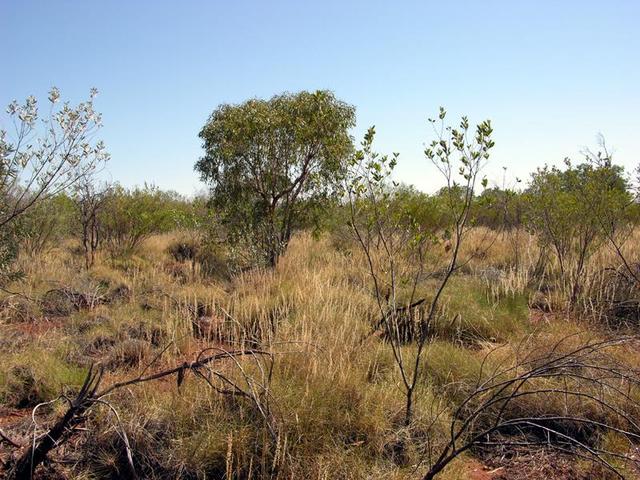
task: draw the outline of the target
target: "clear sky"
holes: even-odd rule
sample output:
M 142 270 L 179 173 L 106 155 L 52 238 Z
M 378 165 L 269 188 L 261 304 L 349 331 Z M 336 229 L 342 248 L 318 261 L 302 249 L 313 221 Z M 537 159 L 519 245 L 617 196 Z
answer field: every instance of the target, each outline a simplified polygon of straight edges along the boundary
M 424 143 L 432 137 L 426 120 L 442 105 L 454 116 L 467 114 L 472 122 L 492 118 L 496 144 L 488 174 L 500 184 L 504 165 L 512 176 L 526 177 L 537 166 L 573 156 L 585 145 L 593 145 L 599 131 L 616 150 L 617 162 L 632 168 L 640 161 L 637 141 L 640 129 L 640 0 L 470 1 L 377 1 L 373 0 L 207 1 L 51 1 L 0 0 L 0 39 L 3 51 L 0 66 L 0 103 L 32 94 L 44 99 L 51 84 L 60 87 L 64 98 L 81 101 L 93 85 L 101 91 L 96 103 L 104 118 L 103 137 L 111 153 L 110 176 L 128 186 L 148 182 L 189 194 L 202 187 L 192 167 L 202 151 L 197 133 L 217 104 L 293 91 L 327 88 L 357 107 L 356 139 L 371 125 L 377 125 L 379 152 L 400 151 L 397 179 L 430 191 L 439 184 L 435 170 L 423 158 Z

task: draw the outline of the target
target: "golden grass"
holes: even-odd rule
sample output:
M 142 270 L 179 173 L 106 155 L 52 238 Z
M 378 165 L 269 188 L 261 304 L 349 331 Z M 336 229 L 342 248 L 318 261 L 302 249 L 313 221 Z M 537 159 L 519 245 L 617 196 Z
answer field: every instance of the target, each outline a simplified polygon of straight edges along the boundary
M 447 417 L 467 385 L 477 377 L 484 353 L 497 345 L 516 345 L 525 337 L 539 346 L 586 327 L 559 317 L 547 324 L 531 325 L 528 305 L 533 294 L 530 276 L 539 253 L 535 239 L 523 231 L 496 235 L 482 228 L 473 231 L 462 256 L 471 258 L 467 269 L 453 279 L 442 301 L 443 309 L 435 326 L 436 340 L 428 346 L 417 396 L 416 417 L 410 434 L 402 424 L 404 400 L 396 366 L 389 348 L 378 336 L 367 336 L 376 320 L 376 306 L 362 258 L 357 252 L 335 248 L 330 237 L 296 236 L 275 270 L 256 270 L 237 275 L 229 282 L 213 281 L 197 269 L 178 276 L 167 250 L 178 234 L 150 237 L 137 255 L 118 260 L 101 259 L 93 270 L 86 272 L 72 242 L 37 257 L 19 259 L 27 280 L 10 287 L 34 298 L 61 284 L 80 290 L 108 292 L 122 284 L 130 288 L 130 297 L 51 320 L 51 328 L 34 335 L 16 321 L 0 320 L 1 331 L 17 335 L 11 345 L 0 343 L 0 403 L 16 406 L 16 367 L 31 373 L 42 401 L 53 398 L 65 388 L 77 386 L 89 362 L 98 361 L 108 366 L 107 381 L 132 377 L 166 342 L 174 342 L 157 366 L 177 365 L 205 346 L 258 343 L 276 353 L 270 388 L 273 406 L 281 426 L 275 449 L 270 446 L 264 423 L 251 404 L 217 395 L 202 382 L 190 375 L 178 390 L 173 379 L 131 388 L 109 400 L 120 412 L 140 468 L 170 476 L 190 475 L 194 478 L 305 478 L 309 479 L 418 478 L 423 468 L 417 468 L 428 442 L 435 450 L 446 438 Z M 74 478 L 114 475 L 122 465 L 122 449 L 113 418 L 104 408 L 92 420 L 86 453 L 88 459 L 73 472 Z M 605 280 L 598 272 L 617 259 L 604 247 L 593 255 L 587 270 L 587 291 Z M 216 322 L 218 338 L 195 338 L 194 322 L 201 313 Z M 444 471 L 442 479 L 467 478 L 469 456 L 462 456 Z M 565 408 L 548 402 L 520 404 L 522 409 Z M 229 364 L 223 371 L 240 382 L 243 376 Z M 433 286 L 427 281 L 420 284 L 420 294 L 428 298 Z M 640 236 L 636 235 L 624 246 L 630 253 L 640 242 Z M 414 354 L 413 346 L 402 347 L 408 359 Z M 247 373 L 259 375 L 256 365 L 248 364 Z M 442 252 L 433 251 L 435 265 Z M 554 293 L 563 295 L 561 285 Z

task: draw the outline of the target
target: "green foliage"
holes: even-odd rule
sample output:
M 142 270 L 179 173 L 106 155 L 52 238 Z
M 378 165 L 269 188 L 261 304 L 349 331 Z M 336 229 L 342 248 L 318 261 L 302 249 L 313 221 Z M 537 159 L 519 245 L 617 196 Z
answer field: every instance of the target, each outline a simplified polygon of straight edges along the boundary
M 495 229 L 509 229 L 518 228 L 523 225 L 526 206 L 526 201 L 524 195 L 515 189 L 487 188 L 476 199 L 473 208 L 473 217 L 476 225 L 480 225 Z
M 199 231 L 205 228 L 210 224 L 213 213 L 208 207 L 209 201 L 207 197 L 200 195 L 190 199 L 181 198 L 179 195 L 171 193 L 170 195 L 175 197 L 177 201 L 173 205 L 173 216 L 176 223 L 176 228 L 185 231 Z
M 560 276 L 570 287 L 569 309 L 574 306 L 580 293 L 584 268 L 587 260 L 597 247 L 613 235 L 629 220 L 627 206 L 632 203 L 632 197 L 629 191 L 623 168 L 612 164 L 608 158 L 604 161 L 594 161 L 588 157 L 587 162 L 574 166 L 567 158 L 565 162 L 566 170 L 546 166 L 533 173 L 531 182 L 525 193 L 527 205 L 527 225 L 536 235 L 542 247 L 551 249 L 558 263 Z
M 440 196 L 427 194 L 418 190 L 414 187 L 401 184 L 396 187 L 393 196 L 393 209 L 398 211 L 402 217 L 411 218 L 422 230 L 435 232 L 446 227 L 446 214 L 444 202 Z
M 141 242 L 153 234 L 167 232 L 178 226 L 181 219 L 185 218 L 186 202 L 176 193 L 163 191 L 153 186 L 136 187 L 130 190 L 118 185 L 113 188 L 106 202 L 102 212 L 101 226 L 105 243 L 113 255 L 124 255 L 132 253 L 140 246 Z
M 375 127 L 370 127 L 366 134 L 360 148 L 353 156 L 350 162 L 350 170 L 346 186 L 346 191 L 349 197 L 352 211 L 351 223 L 357 233 L 358 223 L 368 235 L 390 235 L 396 228 L 399 234 L 409 228 L 417 226 L 416 220 L 410 216 L 411 210 L 408 199 L 414 192 L 400 189 L 398 184 L 390 179 L 400 154 L 382 155 L 373 150 L 373 143 L 375 135 Z
M 352 141 L 347 130 L 355 125 L 354 107 L 338 100 L 330 91 L 303 92 L 295 94 L 281 94 L 266 100 L 252 99 L 238 105 L 221 105 L 212 114 L 199 134 L 204 143 L 205 154 L 195 165 L 203 180 L 211 184 L 213 205 L 219 209 L 234 243 L 245 240 L 256 249 L 256 253 L 273 266 L 286 247 L 293 230 L 299 226 L 309 207 L 334 195 L 337 184 L 346 172 L 346 161 L 352 150 Z
M 0 285 L 18 279 L 23 275 L 12 266 L 20 251 L 32 255 L 38 254 L 43 252 L 53 245 L 57 244 L 69 235 L 73 227 L 73 207 L 69 198 L 66 194 L 62 193 L 54 196 L 41 199 L 8 224 L 0 228 Z
M 0 229 L 0 286 L 17 279 L 21 277 L 21 272 L 18 271 L 12 266 L 18 255 L 18 240 L 13 230 L 7 227 Z
M 601 223 L 616 211 L 620 215 L 631 201 L 622 167 L 611 165 L 602 165 L 582 164 L 574 166 L 567 160 L 565 170 L 546 166 L 533 173 L 531 182 L 526 192 L 528 226 L 538 234 L 542 243 L 553 247 L 563 268 L 567 267 L 566 262 L 578 249 L 592 249 L 603 236 Z
M 18 234 L 21 240 L 21 246 L 24 251 L 30 254 L 42 253 L 52 245 L 57 244 L 72 233 L 74 226 L 74 208 L 71 198 L 65 194 L 59 194 L 53 197 L 44 199 L 36 204 L 22 215 L 17 221 Z

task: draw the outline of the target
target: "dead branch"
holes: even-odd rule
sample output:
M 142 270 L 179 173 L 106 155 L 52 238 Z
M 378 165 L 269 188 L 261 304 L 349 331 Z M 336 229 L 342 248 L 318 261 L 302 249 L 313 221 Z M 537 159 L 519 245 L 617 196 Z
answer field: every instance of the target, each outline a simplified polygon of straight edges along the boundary
M 450 428 L 449 439 L 436 461 L 432 463 L 422 480 L 431 480 L 454 459 L 467 450 L 490 448 L 500 445 L 540 445 L 595 462 L 619 477 L 623 478 L 617 467 L 607 459 L 614 457 L 626 461 L 636 461 L 626 454 L 613 452 L 589 443 L 578 434 L 582 431 L 614 432 L 633 442 L 640 440 L 640 427 L 634 418 L 640 410 L 640 404 L 629 391 L 640 386 L 640 376 L 637 372 L 624 367 L 606 353 L 615 347 L 627 344 L 637 339 L 628 337 L 620 339 L 587 342 L 564 353 L 560 351 L 558 342 L 547 352 L 537 356 L 528 352 L 522 359 L 516 351 L 517 364 L 509 367 L 499 368 L 477 384 L 453 413 Z M 512 415 L 509 409 L 517 400 L 535 396 L 547 402 L 556 397 L 567 405 L 568 399 L 577 399 L 609 413 L 601 418 L 588 418 L 572 411 Z M 482 365 L 483 370 L 487 359 L 495 350 L 486 355 Z
M 33 444 L 27 449 L 17 461 L 7 478 L 11 480 L 30 480 L 34 471 L 46 458 L 48 454 L 71 435 L 76 427 L 83 422 L 85 413 L 95 402 L 95 394 L 102 378 L 102 369 L 91 367 L 82 387 L 74 399 L 69 402 L 69 407 L 65 414 L 44 434 L 34 438 Z
M 21 447 L 21 445 L 11 438 L 1 429 L 0 430 L 0 441 L 3 441 L 14 447 L 19 448 Z
M 46 460 L 48 455 L 55 449 L 70 438 L 84 421 L 89 411 L 95 404 L 105 404 L 104 398 L 119 389 L 175 375 L 179 386 L 188 371 L 195 372 L 200 378 L 206 378 L 200 370 L 212 363 L 226 359 L 232 359 L 236 364 L 239 357 L 250 356 L 254 358 L 261 356 L 273 356 L 270 352 L 259 350 L 242 350 L 224 351 L 211 354 L 206 353 L 215 349 L 205 349 L 198 355 L 194 361 L 186 362 L 176 367 L 156 372 L 145 376 L 144 373 L 148 370 L 149 364 L 136 378 L 114 383 L 100 390 L 103 373 L 102 366 L 91 366 L 80 390 L 73 400 L 67 399 L 69 406 L 64 415 L 58 419 L 47 432 L 34 438 L 33 443 L 23 453 L 10 471 L 7 479 L 12 480 L 30 480 L 35 469 Z M 272 420 L 262 408 L 262 403 L 255 391 L 248 393 L 223 376 L 220 372 L 216 372 L 216 377 L 222 379 L 228 384 L 235 385 L 234 389 L 226 391 L 216 388 L 216 391 L 233 395 L 248 396 L 255 404 L 266 420 Z M 267 426 L 271 434 L 275 435 L 274 426 L 268 422 Z M 243 370 L 244 379 L 250 378 Z M 19 446 L 16 442 L 13 446 Z M 159 355 L 152 362 L 157 360 Z

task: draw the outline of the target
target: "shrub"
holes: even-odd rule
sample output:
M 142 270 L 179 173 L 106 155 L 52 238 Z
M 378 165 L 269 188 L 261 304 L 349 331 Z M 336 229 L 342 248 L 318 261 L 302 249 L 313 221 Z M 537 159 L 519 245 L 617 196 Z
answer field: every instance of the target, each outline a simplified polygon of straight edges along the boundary
M 13 264 L 17 257 L 18 253 L 18 242 L 14 231 L 10 228 L 0 229 L 0 286 L 21 277 L 21 273 L 15 269 Z
M 65 102 L 62 107 L 55 107 L 60 99 L 60 91 L 54 86 L 49 93 L 48 99 L 51 104 L 49 116 L 40 116 L 37 98 L 29 96 L 23 104 L 13 101 L 7 108 L 6 124 L 15 125 L 15 135 L 11 136 L 6 130 L 0 128 L 0 284 L 15 277 L 15 272 L 10 272 L 10 265 L 16 257 L 19 234 L 19 222 L 23 222 L 31 242 L 38 250 L 50 237 L 51 223 L 56 221 L 50 213 L 38 211 L 44 202 L 66 191 L 78 181 L 99 169 L 109 157 L 102 142 L 93 140 L 95 133 L 101 126 L 101 115 L 94 110 L 93 102 L 98 90 L 92 89 L 88 100 L 75 106 Z M 31 213 L 32 218 L 24 218 Z
M 536 234 L 543 249 L 551 250 L 557 263 L 561 283 L 567 286 L 567 305 L 570 309 L 575 306 L 583 286 L 585 267 L 590 256 L 606 239 L 605 222 L 620 222 L 619 218 L 611 217 L 623 215 L 625 205 L 629 204 L 631 199 L 622 167 L 614 166 L 608 160 L 599 164 L 585 163 L 574 166 L 566 159 L 566 170 L 561 170 L 555 167 L 545 167 L 537 170 L 532 176 L 532 181 L 526 192 L 527 200 L 527 227 Z
M 173 192 L 165 192 L 153 186 L 136 187 L 130 190 L 118 185 L 109 194 L 102 212 L 101 226 L 105 243 L 113 256 L 119 256 L 131 254 L 140 246 L 143 241 L 153 234 L 166 232 L 178 226 L 178 211 L 185 202 L 179 195 Z
M 25 252 L 31 255 L 39 254 L 45 251 L 51 246 L 59 243 L 71 233 L 73 226 L 73 207 L 70 198 L 63 193 L 54 197 L 43 200 L 22 215 L 17 222 L 21 248 Z

